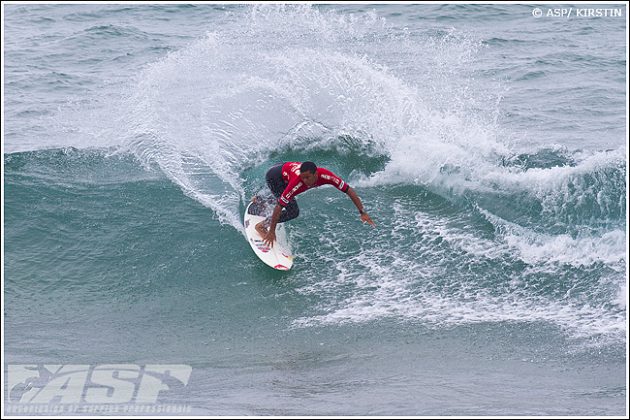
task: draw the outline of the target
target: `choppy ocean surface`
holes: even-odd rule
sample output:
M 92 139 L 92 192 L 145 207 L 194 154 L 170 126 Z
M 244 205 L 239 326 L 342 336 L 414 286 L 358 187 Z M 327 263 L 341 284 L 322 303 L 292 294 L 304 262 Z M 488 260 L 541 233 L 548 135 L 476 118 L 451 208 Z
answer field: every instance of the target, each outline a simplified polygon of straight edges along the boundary
M 162 390 L 159 401 L 186 405 L 193 414 L 272 415 L 622 415 L 626 413 L 627 276 L 626 9 L 621 4 L 622 17 L 534 17 L 530 5 L 316 5 L 4 5 L 4 309 L 5 365 L 36 365 L 183 364 L 192 368 L 188 382 Z M 302 215 L 287 226 L 297 259 L 291 272 L 273 272 L 256 258 L 242 234 L 241 217 L 246 201 L 264 186 L 264 173 L 271 164 L 287 160 L 311 160 L 340 174 L 359 193 L 378 228 L 363 227 L 349 198 L 332 188 L 319 188 L 298 197 Z M 4 403 L 19 403 L 25 386 L 7 389 Z

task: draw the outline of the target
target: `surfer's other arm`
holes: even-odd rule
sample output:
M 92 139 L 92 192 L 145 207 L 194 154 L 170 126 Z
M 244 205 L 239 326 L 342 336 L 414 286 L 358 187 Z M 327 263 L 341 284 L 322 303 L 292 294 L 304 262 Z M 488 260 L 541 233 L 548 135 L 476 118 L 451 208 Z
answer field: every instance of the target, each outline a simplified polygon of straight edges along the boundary
M 376 226 L 364 208 L 360 198 L 356 193 L 353 188 L 349 187 L 346 193 L 351 199 L 359 211 L 362 222 L 367 223 L 374 227 Z

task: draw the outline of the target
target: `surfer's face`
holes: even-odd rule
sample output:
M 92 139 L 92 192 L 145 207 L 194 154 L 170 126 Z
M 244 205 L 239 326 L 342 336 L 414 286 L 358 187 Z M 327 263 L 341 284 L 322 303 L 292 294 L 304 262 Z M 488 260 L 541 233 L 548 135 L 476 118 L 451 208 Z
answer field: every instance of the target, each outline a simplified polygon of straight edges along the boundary
M 316 173 L 313 173 L 309 171 L 305 171 L 307 172 L 302 172 L 300 175 L 301 180 L 308 186 L 310 187 L 314 185 L 317 181 L 317 177 Z

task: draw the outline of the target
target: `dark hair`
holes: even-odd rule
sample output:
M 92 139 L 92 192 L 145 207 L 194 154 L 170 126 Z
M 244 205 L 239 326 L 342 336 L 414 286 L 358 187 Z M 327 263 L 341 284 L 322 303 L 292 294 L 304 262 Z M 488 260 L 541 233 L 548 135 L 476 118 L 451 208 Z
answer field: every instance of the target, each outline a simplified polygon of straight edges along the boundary
M 315 163 L 308 161 L 301 163 L 300 172 L 307 172 L 305 171 L 311 172 L 314 174 L 316 173 L 317 165 L 316 167 Z

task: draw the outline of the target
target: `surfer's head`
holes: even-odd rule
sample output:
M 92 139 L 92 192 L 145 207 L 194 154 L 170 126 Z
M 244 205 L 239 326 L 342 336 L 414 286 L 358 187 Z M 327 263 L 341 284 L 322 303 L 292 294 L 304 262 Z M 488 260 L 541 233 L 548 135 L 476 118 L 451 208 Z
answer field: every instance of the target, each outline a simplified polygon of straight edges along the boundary
M 311 187 L 316 183 L 317 179 L 317 172 L 316 174 L 317 167 L 314 162 L 306 161 L 301 164 L 300 171 L 300 178 L 307 186 Z

